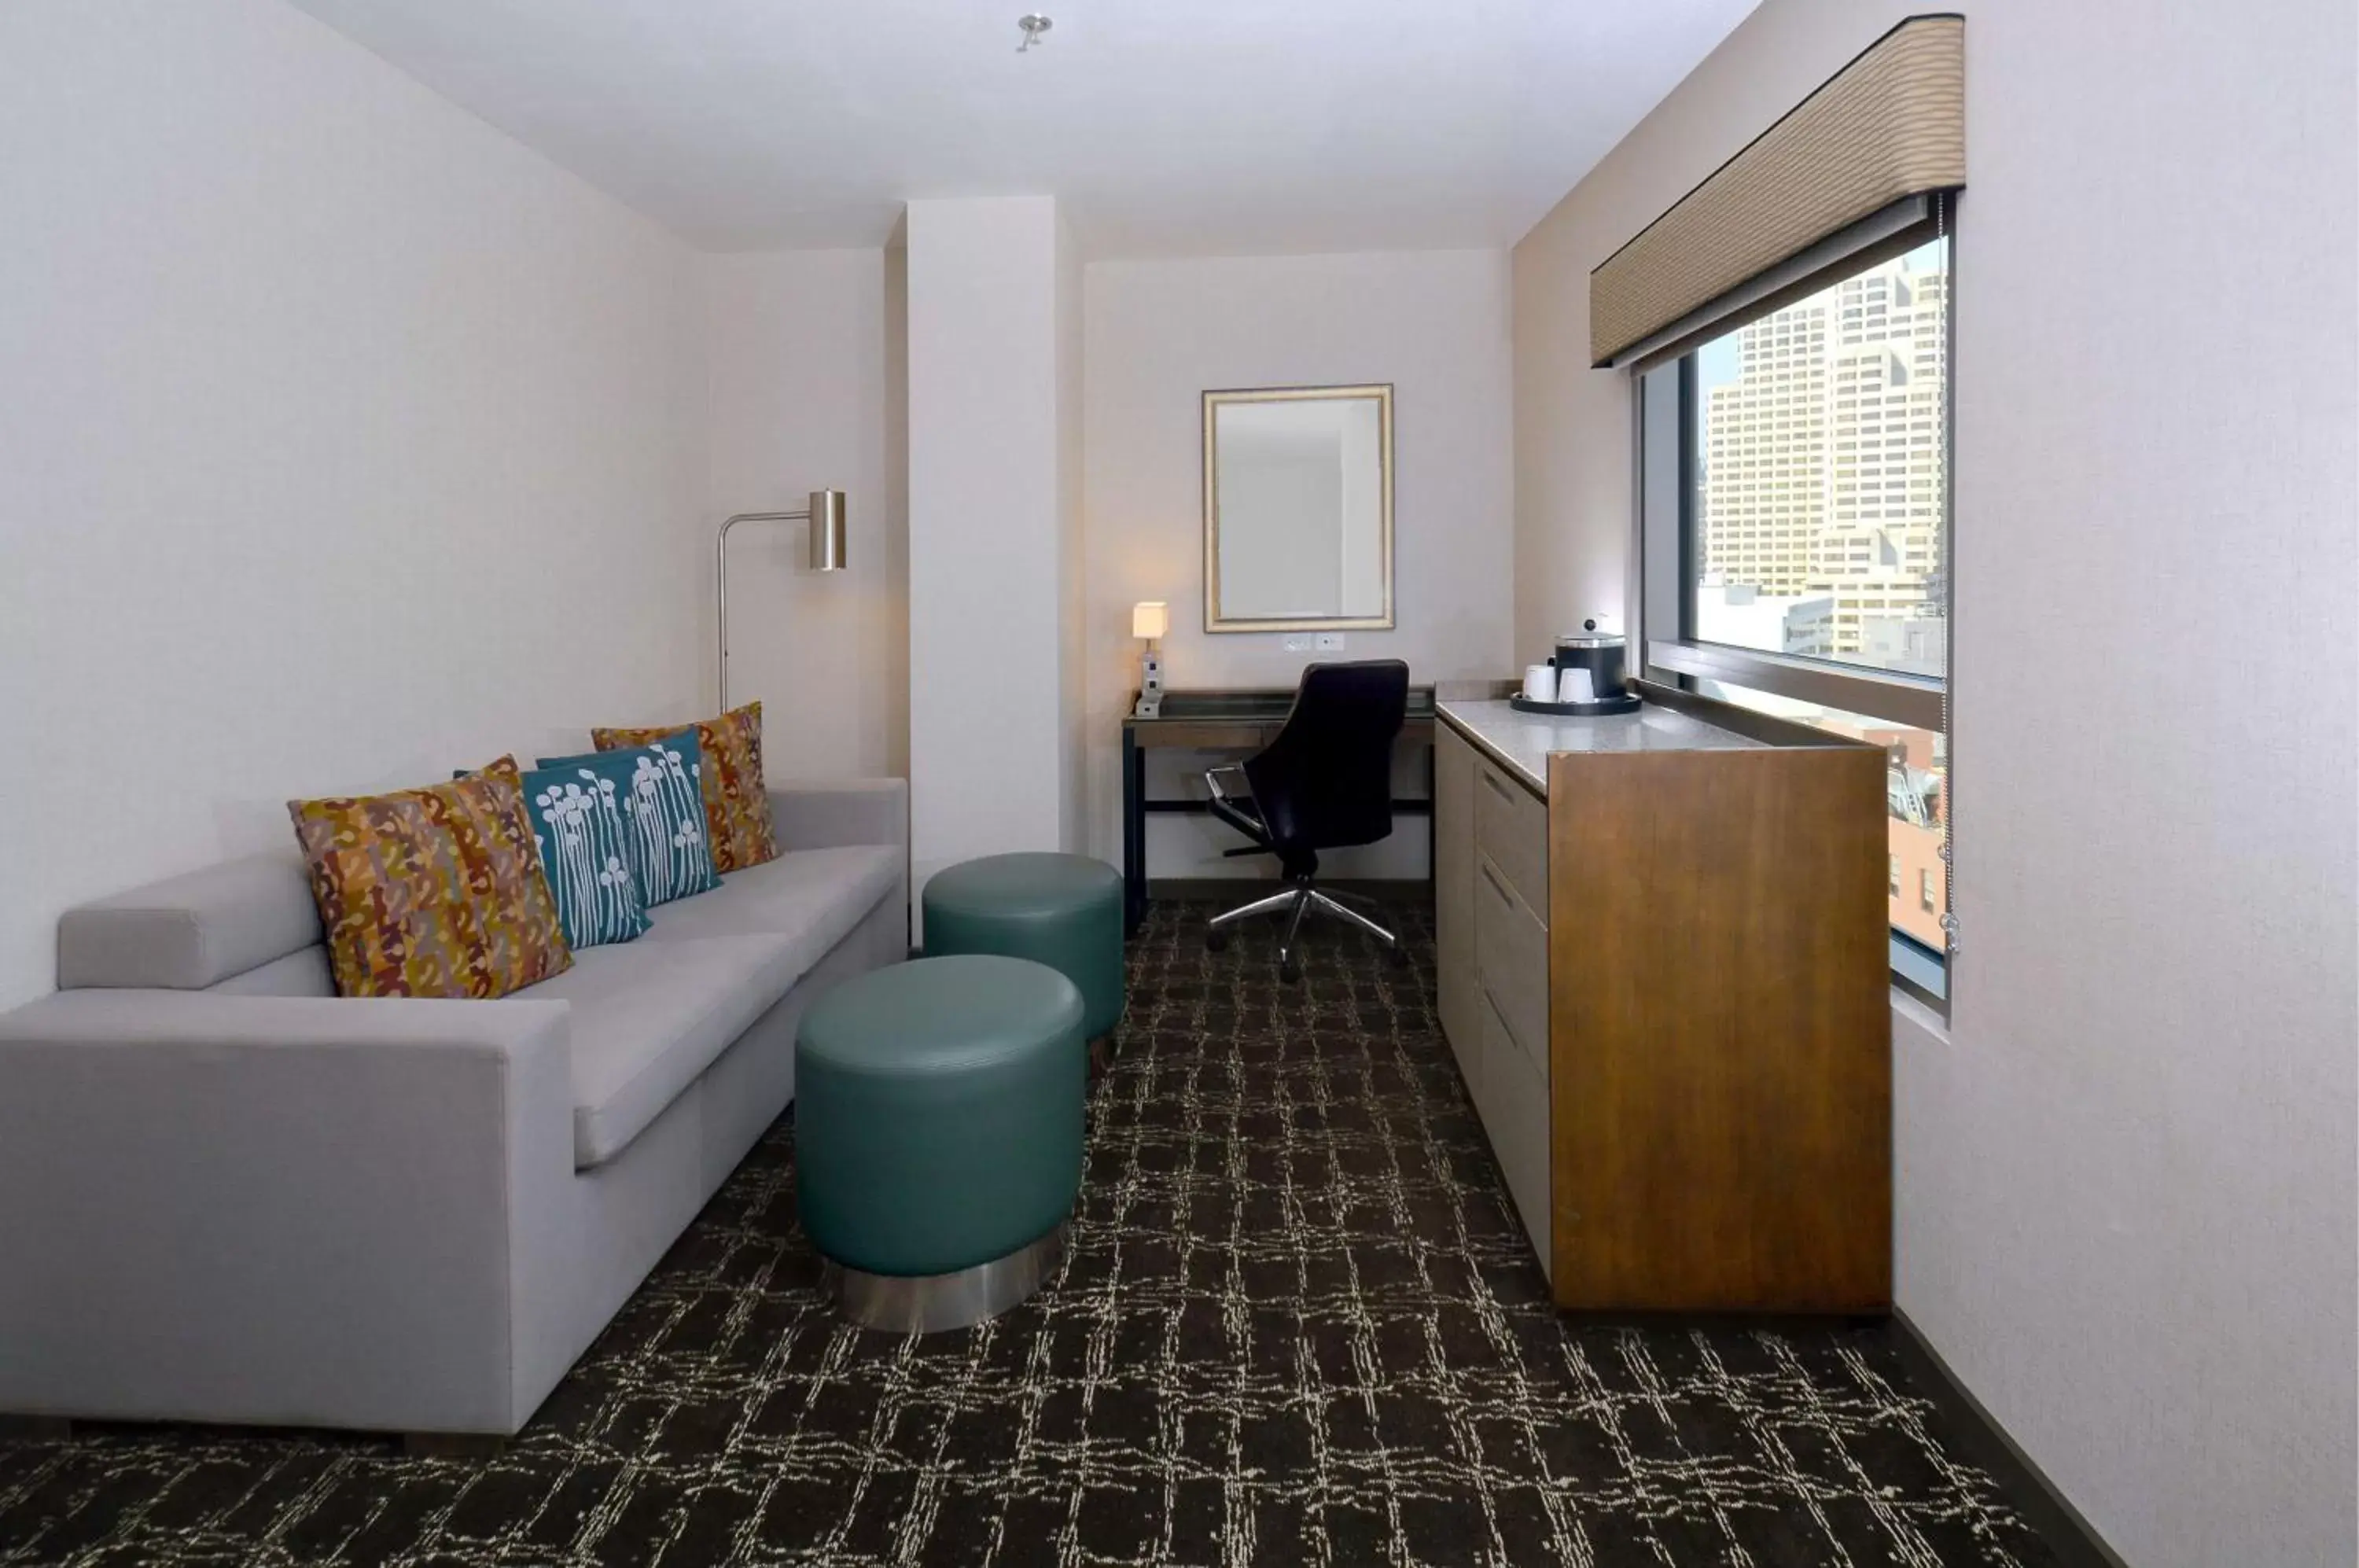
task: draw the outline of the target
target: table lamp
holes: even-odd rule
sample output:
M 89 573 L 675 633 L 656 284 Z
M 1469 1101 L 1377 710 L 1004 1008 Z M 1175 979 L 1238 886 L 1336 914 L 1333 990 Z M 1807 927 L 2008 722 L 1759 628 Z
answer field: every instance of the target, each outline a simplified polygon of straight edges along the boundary
M 1139 602 L 1133 606 L 1133 636 L 1147 643 L 1141 660 L 1140 691 L 1134 716 L 1144 718 L 1158 718 L 1163 689 L 1162 664 L 1158 643 L 1169 630 L 1169 607 L 1166 602 Z

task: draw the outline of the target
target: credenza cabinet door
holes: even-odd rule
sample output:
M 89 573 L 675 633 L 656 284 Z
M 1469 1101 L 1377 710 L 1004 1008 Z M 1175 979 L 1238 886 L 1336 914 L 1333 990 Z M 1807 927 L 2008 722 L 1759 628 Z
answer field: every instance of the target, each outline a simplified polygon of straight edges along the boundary
M 1484 1125 L 1517 1215 L 1532 1244 L 1545 1277 L 1553 1280 L 1550 1122 L 1549 1087 L 1523 1049 L 1512 1040 L 1504 1016 L 1486 996 L 1482 1004 L 1484 1102 L 1482 1107 Z
M 1473 1096 L 1480 1105 L 1481 1005 L 1475 953 L 1475 754 L 1472 746 L 1446 725 L 1437 724 L 1435 738 L 1434 872 L 1437 929 L 1437 982 L 1439 1018 Z
M 1526 1052 L 1530 1069 L 1546 1083 L 1550 1057 L 1549 955 L 1548 933 L 1531 909 L 1519 898 L 1489 856 L 1478 850 L 1474 897 L 1475 964 L 1478 978 L 1487 1000 L 1497 1009 L 1515 1043 Z
M 1550 897 L 1547 803 L 1487 758 L 1476 757 L 1475 835 L 1478 852 L 1489 860 L 1542 926 L 1548 924 Z

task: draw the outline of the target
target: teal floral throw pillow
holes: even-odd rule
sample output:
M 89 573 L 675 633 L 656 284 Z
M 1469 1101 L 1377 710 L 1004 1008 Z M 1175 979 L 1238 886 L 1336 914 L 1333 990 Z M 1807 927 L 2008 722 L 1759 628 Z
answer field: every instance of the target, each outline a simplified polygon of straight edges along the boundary
M 630 859 L 630 833 L 615 785 L 589 770 L 558 767 L 524 773 L 522 782 L 527 812 L 568 942 L 575 949 L 632 941 L 650 928 L 638 877 Z
M 701 784 L 701 763 L 696 733 L 692 728 L 651 745 L 540 760 L 540 768 L 593 779 L 612 791 L 625 831 L 628 859 L 647 908 L 711 890 L 720 885 L 709 842 Z

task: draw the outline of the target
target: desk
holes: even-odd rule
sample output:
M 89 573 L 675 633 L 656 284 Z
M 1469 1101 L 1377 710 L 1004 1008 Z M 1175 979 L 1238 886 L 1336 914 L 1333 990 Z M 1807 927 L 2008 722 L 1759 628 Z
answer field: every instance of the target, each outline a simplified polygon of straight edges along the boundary
M 1277 735 L 1294 700 L 1293 689 L 1202 689 L 1165 691 L 1158 718 L 1147 719 L 1127 714 L 1123 724 L 1123 829 L 1125 932 L 1136 933 L 1147 908 L 1146 824 L 1149 813 L 1209 814 L 1209 801 L 1199 798 L 1153 799 L 1147 794 L 1146 753 L 1153 748 L 1257 751 Z M 1431 816 L 1431 751 L 1434 736 L 1434 689 L 1412 686 L 1400 742 L 1427 749 L 1428 798 L 1393 800 L 1393 811 L 1401 814 Z

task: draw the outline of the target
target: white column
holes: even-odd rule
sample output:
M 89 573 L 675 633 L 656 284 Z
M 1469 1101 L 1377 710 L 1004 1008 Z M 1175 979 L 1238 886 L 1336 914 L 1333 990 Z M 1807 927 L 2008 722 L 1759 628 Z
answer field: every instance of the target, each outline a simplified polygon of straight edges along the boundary
M 985 854 L 1067 847 L 1081 819 L 1075 744 L 1078 550 L 1078 272 L 1052 197 L 919 201 L 908 206 L 908 436 L 909 528 L 909 753 L 914 886 L 946 866 Z

